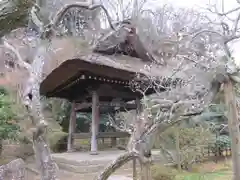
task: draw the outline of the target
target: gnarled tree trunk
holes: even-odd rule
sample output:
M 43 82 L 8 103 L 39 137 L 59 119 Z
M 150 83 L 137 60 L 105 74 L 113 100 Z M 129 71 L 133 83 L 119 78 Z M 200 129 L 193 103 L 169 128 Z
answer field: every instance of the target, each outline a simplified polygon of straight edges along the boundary
M 12 179 L 13 180 L 24 180 L 25 176 L 25 164 L 23 160 L 21 159 L 17 159 L 15 160 L 14 160 L 5 165 L 0 166 L 0 180 L 3 180 L 7 178 L 7 177 Z
M 47 47 L 48 43 L 47 40 L 40 40 L 40 44 L 30 69 L 30 78 L 29 78 L 25 93 L 25 101 L 24 101 L 30 116 L 32 120 L 33 125 L 36 127 L 33 133 L 33 147 L 35 154 L 37 165 L 40 171 L 41 180 L 57 180 L 56 173 L 56 165 L 51 156 L 51 153 L 45 138 L 45 133 L 47 129 L 47 124 L 42 113 L 42 109 L 41 104 L 39 91 L 40 87 L 40 83 L 42 78 L 42 72 L 44 61 L 45 56 L 47 51 Z
M 224 84 L 225 102 L 228 108 L 228 125 L 231 138 L 232 160 L 233 168 L 233 180 L 239 180 L 240 178 L 240 153 L 239 155 L 240 149 L 240 137 L 239 124 L 237 112 L 236 102 L 234 90 L 231 80 L 227 80 Z
M 134 152 L 128 152 L 120 156 L 106 167 L 102 173 L 100 173 L 96 179 L 97 180 L 107 180 L 110 176 L 113 173 L 119 168 L 128 162 L 138 157 L 138 154 Z

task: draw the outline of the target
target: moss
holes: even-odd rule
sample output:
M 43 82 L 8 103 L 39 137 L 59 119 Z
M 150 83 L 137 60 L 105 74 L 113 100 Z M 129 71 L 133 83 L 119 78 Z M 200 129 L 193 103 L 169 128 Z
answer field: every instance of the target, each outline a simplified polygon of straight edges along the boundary
M 177 171 L 174 169 L 173 168 L 162 165 L 153 165 L 151 168 L 152 176 L 153 180 L 174 180 L 177 174 Z
M 0 157 L 0 166 L 3 165 L 7 164 L 11 161 L 15 159 L 14 157 Z
M 59 130 L 60 131 L 54 131 L 48 134 L 48 140 L 50 147 L 50 149 L 54 152 L 61 152 L 66 151 L 67 147 L 67 140 L 68 134 Z
M 1 2 L 0 22 L 0 26 L 2 27 L 0 31 L 0 37 L 3 36 L 8 33 L 15 29 L 26 26 L 28 22 L 28 19 L 29 11 L 33 4 L 32 0 L 5 0 Z

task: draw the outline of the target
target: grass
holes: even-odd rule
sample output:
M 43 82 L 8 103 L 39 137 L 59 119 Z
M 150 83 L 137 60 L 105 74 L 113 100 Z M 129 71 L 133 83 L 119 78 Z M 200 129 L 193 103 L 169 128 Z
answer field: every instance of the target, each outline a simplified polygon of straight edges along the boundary
M 219 171 L 221 172 L 204 173 L 188 173 L 181 175 L 177 176 L 176 180 L 230 180 L 232 176 L 231 172 L 223 172 Z
M 232 178 L 231 163 L 232 162 L 227 160 L 225 161 L 219 162 L 217 163 L 209 162 L 198 166 L 198 172 L 183 172 L 178 174 L 176 178 L 176 180 L 231 180 Z

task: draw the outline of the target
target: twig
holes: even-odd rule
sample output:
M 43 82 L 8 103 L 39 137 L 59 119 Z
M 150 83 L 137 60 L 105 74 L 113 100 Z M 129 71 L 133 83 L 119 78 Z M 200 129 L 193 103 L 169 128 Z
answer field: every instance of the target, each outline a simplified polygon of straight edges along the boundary
M 30 15 L 31 13 L 31 18 L 34 24 L 40 29 L 40 33 L 43 32 L 44 25 L 42 21 L 40 19 L 37 14 L 38 10 L 36 7 L 32 7 L 31 11 Z
M 82 8 L 90 10 L 94 10 L 98 8 L 104 9 L 103 10 L 105 13 L 107 17 L 108 22 L 110 26 L 114 31 L 115 29 L 115 28 L 113 24 L 112 23 L 111 17 L 110 16 L 107 10 L 103 5 L 99 4 L 100 5 L 96 5 L 88 6 L 90 5 L 82 2 L 81 3 L 77 3 L 66 5 L 59 10 L 51 23 L 54 28 L 60 21 L 61 21 L 63 17 L 70 8 Z
M 7 42 L 5 38 L 1 38 L 3 39 L 3 43 L 4 47 L 12 51 L 16 56 L 17 57 L 19 66 L 21 66 L 27 70 L 30 70 L 31 66 L 31 65 L 25 62 L 22 58 L 18 50 L 13 46 Z
M 238 15 L 236 19 L 234 27 L 234 31 L 233 33 L 235 36 L 237 31 L 240 18 L 240 13 L 238 13 Z
M 119 127 L 111 116 L 112 115 L 108 114 L 110 123 L 112 127 L 113 127 L 117 130 L 123 132 L 129 132 L 127 129 L 126 124 L 124 128 Z

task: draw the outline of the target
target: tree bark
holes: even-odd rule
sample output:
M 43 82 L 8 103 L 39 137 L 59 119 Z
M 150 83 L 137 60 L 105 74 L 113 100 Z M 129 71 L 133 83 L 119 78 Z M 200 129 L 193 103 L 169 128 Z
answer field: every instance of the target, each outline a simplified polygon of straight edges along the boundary
M 235 95 L 232 82 L 231 81 L 231 80 L 226 81 L 224 84 L 225 102 L 228 108 L 228 123 L 229 131 L 231 139 L 232 160 L 233 170 L 233 180 L 239 180 L 240 178 L 240 150 L 239 141 L 240 135 L 238 118 L 237 111 Z
M 176 135 L 175 133 L 176 139 L 176 143 L 177 157 L 177 166 L 179 171 L 181 171 L 181 157 L 180 146 L 180 142 L 179 135 L 180 137 L 179 130 L 177 127 L 176 131 Z
M 25 178 L 25 164 L 23 160 L 21 159 L 16 159 L 12 161 L 7 164 L 0 166 L 0 180 L 3 180 L 7 178 L 8 177 L 12 179 L 13 180 L 24 180 Z
M 35 128 L 33 134 L 33 147 L 35 154 L 36 161 L 38 168 L 40 172 L 41 180 L 57 180 L 56 173 L 56 168 L 57 166 L 53 160 L 51 156 L 51 152 L 46 140 L 45 135 L 47 127 L 47 124 L 42 113 L 42 109 L 39 91 L 41 79 L 42 79 L 42 72 L 44 61 L 44 56 L 46 55 L 48 42 L 44 42 L 48 40 L 40 40 L 39 46 L 31 67 L 30 71 L 30 75 L 26 89 L 24 94 L 25 96 L 24 103 L 26 106 L 33 124 Z
M 133 162 L 133 180 L 137 180 L 137 162 L 135 158 L 134 157 L 132 164 Z
M 128 162 L 138 157 L 138 155 L 134 152 L 128 152 L 120 156 L 106 167 L 102 173 L 98 175 L 97 179 L 95 180 L 107 180 L 110 176 L 113 173 L 119 168 Z
M 151 166 L 150 162 L 144 162 L 146 163 L 141 163 L 141 172 L 142 170 L 141 175 L 142 173 L 141 177 L 141 180 L 150 180 L 151 179 L 150 168 L 150 164 Z

